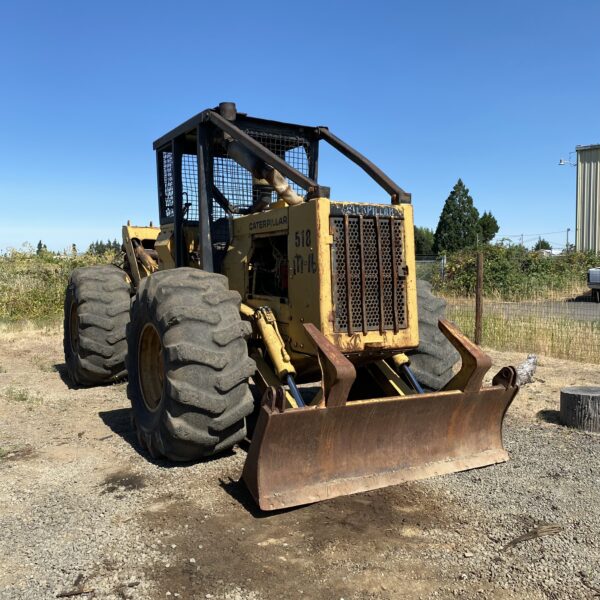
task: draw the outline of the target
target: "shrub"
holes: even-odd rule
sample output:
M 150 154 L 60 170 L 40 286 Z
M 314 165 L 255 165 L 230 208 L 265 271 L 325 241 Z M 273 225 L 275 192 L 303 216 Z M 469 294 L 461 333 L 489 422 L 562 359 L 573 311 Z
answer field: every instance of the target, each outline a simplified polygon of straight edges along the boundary
M 97 255 L 86 254 L 82 255 L 59 255 L 44 251 L 38 253 L 32 248 L 21 251 L 12 249 L 0 257 L 0 321 L 41 321 L 58 317 L 62 313 L 65 289 L 71 272 L 75 267 L 111 263 L 118 256 L 113 252 Z
M 600 258 L 592 253 L 575 252 L 552 257 L 545 256 L 541 253 L 531 252 L 520 245 L 484 245 L 481 249 L 484 255 L 484 294 L 505 300 L 513 301 L 551 297 L 562 292 L 566 294 L 576 289 L 583 291 L 586 287 L 587 270 L 597 264 Z M 477 253 L 473 250 L 464 250 L 447 255 L 444 280 L 437 273 L 433 282 L 436 289 L 443 294 L 455 296 L 470 296 L 475 293 L 477 265 Z

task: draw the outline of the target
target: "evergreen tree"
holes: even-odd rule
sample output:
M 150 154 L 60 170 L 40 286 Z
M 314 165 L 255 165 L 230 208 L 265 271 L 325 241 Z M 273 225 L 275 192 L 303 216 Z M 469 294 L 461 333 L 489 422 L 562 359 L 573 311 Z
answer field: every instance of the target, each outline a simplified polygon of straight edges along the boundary
M 490 242 L 494 237 L 499 230 L 499 227 L 496 219 L 491 212 L 485 211 L 479 220 L 479 230 L 480 235 L 479 239 L 480 243 L 486 244 Z
M 47 246 L 40 240 L 37 245 L 37 247 L 36 254 L 39 256 L 43 254 L 45 252 L 47 252 Z
M 451 252 L 476 245 L 479 231 L 479 213 L 474 205 L 473 200 L 461 179 L 458 179 L 444 205 L 434 236 L 434 249 L 435 253 L 446 252 Z
M 434 237 L 434 233 L 430 228 L 414 226 L 415 255 L 429 255 L 433 254 Z
M 534 251 L 545 250 L 551 250 L 552 248 L 549 242 L 546 240 L 540 237 L 538 241 L 536 243 L 533 249 Z

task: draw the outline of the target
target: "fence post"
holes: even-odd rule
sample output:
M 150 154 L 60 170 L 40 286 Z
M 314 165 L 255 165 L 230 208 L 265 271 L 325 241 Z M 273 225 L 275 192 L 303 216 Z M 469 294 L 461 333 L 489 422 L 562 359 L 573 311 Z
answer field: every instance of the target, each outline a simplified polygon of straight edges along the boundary
M 476 288 L 475 311 L 475 331 L 474 340 L 477 345 L 480 345 L 482 341 L 483 306 L 483 252 L 477 252 L 477 273 Z

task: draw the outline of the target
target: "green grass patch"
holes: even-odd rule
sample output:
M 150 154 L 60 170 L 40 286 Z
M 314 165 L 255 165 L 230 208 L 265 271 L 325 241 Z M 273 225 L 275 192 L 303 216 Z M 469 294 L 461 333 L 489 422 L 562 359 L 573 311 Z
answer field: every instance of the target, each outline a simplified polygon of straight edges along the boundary
M 10 386 L 3 390 L 3 394 L 6 399 L 11 402 L 26 404 L 38 404 L 42 402 L 42 397 L 38 393 L 22 388 Z

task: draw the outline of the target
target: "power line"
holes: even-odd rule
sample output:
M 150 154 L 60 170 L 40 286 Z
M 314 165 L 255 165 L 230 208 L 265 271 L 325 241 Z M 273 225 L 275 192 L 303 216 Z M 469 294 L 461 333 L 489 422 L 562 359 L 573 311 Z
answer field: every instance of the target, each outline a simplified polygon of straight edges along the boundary
M 550 232 L 541 233 L 515 234 L 507 235 L 509 234 L 503 234 L 499 233 L 495 235 L 498 237 L 511 238 L 532 237 L 536 237 L 544 235 L 552 235 L 566 233 L 567 229 L 563 230 Z
M 528 236 L 530 237 L 525 236 L 523 239 L 524 242 L 528 242 L 535 241 L 539 240 L 542 236 L 541 235 L 537 235 L 535 236 Z M 550 241 L 552 237 L 556 237 L 547 235 L 543 238 L 549 241 Z M 562 235 L 561 238 L 562 240 Z

